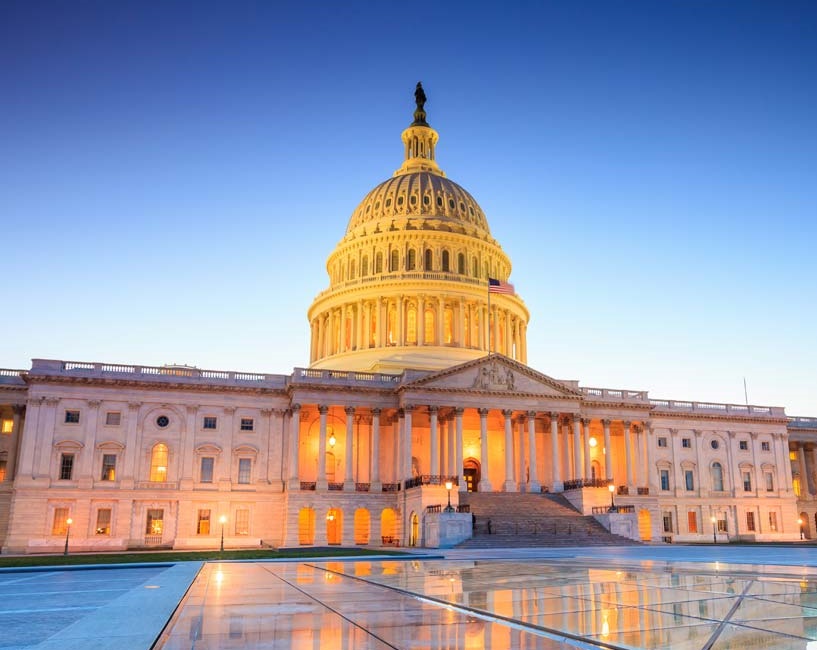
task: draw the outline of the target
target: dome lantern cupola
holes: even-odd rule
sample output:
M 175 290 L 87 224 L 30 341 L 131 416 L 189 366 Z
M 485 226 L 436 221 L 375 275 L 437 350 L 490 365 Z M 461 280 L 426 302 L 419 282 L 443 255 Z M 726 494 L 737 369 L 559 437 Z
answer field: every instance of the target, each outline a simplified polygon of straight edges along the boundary
M 405 159 L 402 165 L 393 175 L 397 176 L 417 172 L 426 172 L 445 177 L 445 173 L 440 169 L 435 160 L 435 148 L 439 138 L 438 134 L 426 121 L 426 113 L 424 107 L 426 97 L 421 82 L 418 82 L 415 92 L 416 109 L 414 113 L 414 121 L 401 135 L 405 150 Z

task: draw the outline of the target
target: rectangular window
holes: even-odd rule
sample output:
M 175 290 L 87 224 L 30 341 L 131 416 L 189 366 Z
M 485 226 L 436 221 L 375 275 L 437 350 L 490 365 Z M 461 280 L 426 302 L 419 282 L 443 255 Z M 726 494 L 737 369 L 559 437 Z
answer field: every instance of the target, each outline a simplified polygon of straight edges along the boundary
M 102 468 L 101 481 L 115 481 L 116 454 L 104 454 L 102 461 Z
M 661 490 L 667 491 L 670 489 L 669 484 L 669 470 L 665 469 L 660 469 L 660 480 Z
M 688 511 L 688 529 L 689 533 L 697 533 L 698 531 L 696 511 Z
M 13 420 L 9 419 L 3 419 L 0 425 L 0 431 L 4 434 L 11 434 L 13 429 Z
M 111 426 L 119 426 L 121 423 L 121 412 L 106 412 L 106 425 Z
M 761 444 L 761 450 L 766 452 L 770 451 L 770 443 L 767 441 L 762 441 Z
M 665 437 L 659 437 L 657 440 L 657 444 L 659 448 L 666 448 L 667 446 L 667 438 Z
M 147 509 L 145 535 L 156 538 L 160 541 L 163 534 L 163 509 Z M 158 541 L 154 539 L 153 541 Z
M 208 416 L 203 418 L 203 429 L 209 429 L 213 430 L 217 428 L 217 417 Z
M 770 529 L 773 533 L 777 531 L 777 513 L 775 512 L 770 512 L 769 515 L 769 523 Z
M 210 535 L 210 509 L 198 509 L 197 531 L 197 535 Z
M 727 521 L 722 513 L 717 521 L 717 529 L 719 533 L 727 533 Z
M 104 535 L 109 536 L 111 533 L 111 514 L 112 512 L 110 508 L 100 508 L 97 512 L 97 519 L 95 533 L 97 535 Z
M 684 470 L 685 489 L 688 491 L 694 491 L 694 474 L 692 470 Z
M 238 484 L 250 484 L 251 464 L 251 459 L 247 458 L 239 458 L 238 479 Z
M 60 480 L 71 480 L 73 471 L 74 459 L 74 454 L 61 453 L 60 472 L 59 476 Z
M 243 508 L 235 510 L 235 535 L 249 535 L 249 509 Z
M 755 518 L 753 512 L 747 512 L 746 515 L 747 531 L 753 532 L 756 530 L 755 525 Z
M 214 457 L 202 457 L 200 467 L 200 482 L 205 483 L 212 483 L 213 479 Z
M 64 423 L 80 423 L 80 410 L 65 410 L 65 416 Z
M 682 438 L 682 447 L 685 448 L 691 448 L 691 439 L 689 438 Z
M 797 456 L 797 452 L 792 450 L 792 451 L 789 452 L 789 458 L 794 461 L 798 460 Z
M 739 443 L 739 449 L 742 450 L 748 450 L 748 441 L 746 440 L 740 440 Z
M 664 512 L 662 517 L 663 525 L 663 532 L 668 533 L 673 533 L 672 520 L 672 512 Z
M 0 460 L 0 482 L 4 481 L 6 477 L 7 461 L 5 460 Z
M 54 509 L 54 516 L 52 526 L 52 535 L 66 535 L 67 531 L 67 520 L 69 516 L 69 508 L 64 507 Z
M 254 422 L 253 418 L 241 418 L 240 423 L 240 431 L 254 431 Z
M 772 472 L 765 472 L 764 474 L 765 478 L 766 490 L 768 492 L 774 492 L 774 478 Z
M 742 472 L 743 488 L 745 492 L 751 492 L 752 490 L 751 472 L 747 471 Z

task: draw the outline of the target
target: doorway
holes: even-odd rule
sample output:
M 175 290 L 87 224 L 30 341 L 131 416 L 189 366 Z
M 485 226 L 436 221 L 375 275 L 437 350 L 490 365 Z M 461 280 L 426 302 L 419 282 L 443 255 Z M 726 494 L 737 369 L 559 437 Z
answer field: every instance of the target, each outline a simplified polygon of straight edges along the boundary
M 480 463 L 475 459 L 469 458 L 464 461 L 463 472 L 467 492 L 477 492 L 480 479 Z

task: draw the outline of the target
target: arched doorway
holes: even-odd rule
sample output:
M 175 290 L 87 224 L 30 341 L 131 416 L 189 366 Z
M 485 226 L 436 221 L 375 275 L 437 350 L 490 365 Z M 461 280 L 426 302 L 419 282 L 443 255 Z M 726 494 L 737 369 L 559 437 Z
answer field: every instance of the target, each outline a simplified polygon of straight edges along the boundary
M 342 511 L 334 507 L 327 512 L 326 521 L 326 533 L 327 543 L 331 545 L 340 545 L 342 540 Z
M 409 546 L 417 546 L 419 542 L 419 518 L 416 512 L 412 512 L 410 516 L 410 529 Z
M 638 513 L 638 518 L 639 536 L 642 541 L 650 541 L 652 536 L 651 521 L 651 515 L 648 509 L 640 509 Z
M 303 508 L 299 511 L 298 520 L 298 529 L 299 545 L 310 545 L 314 544 L 315 526 L 315 511 L 311 508 Z
M 811 539 L 812 536 L 810 530 L 810 519 L 807 513 L 801 512 L 799 517 L 802 522 L 801 529 L 803 534 L 806 539 Z
M 388 544 L 400 541 L 399 532 L 397 528 L 397 515 L 395 510 L 391 508 L 385 508 L 382 512 L 380 517 L 381 529 L 381 543 Z
M 363 508 L 360 508 L 355 511 L 354 518 L 354 543 L 358 545 L 365 545 L 369 543 L 370 533 L 370 514 L 368 510 Z
M 463 475 L 466 485 L 466 492 L 477 492 L 481 474 L 480 464 L 475 458 L 467 458 L 463 464 Z

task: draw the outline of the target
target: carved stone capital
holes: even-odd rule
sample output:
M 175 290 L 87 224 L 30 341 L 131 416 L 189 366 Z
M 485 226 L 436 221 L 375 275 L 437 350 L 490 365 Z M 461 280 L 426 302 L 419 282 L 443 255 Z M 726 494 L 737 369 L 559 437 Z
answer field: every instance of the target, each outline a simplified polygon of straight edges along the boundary
M 223 412 L 227 415 L 232 415 L 235 413 L 236 409 L 235 407 L 229 406 L 223 408 Z
M 503 409 L 501 412 L 506 419 L 510 419 L 513 414 L 513 410 L 511 409 Z
M 486 418 L 489 412 L 491 410 L 487 408 L 480 408 L 479 407 L 478 412 L 481 418 Z
M 128 407 L 130 411 L 136 411 L 141 407 L 142 403 L 143 402 L 128 402 Z
M 726 431 L 727 434 L 730 439 L 734 439 L 736 435 L 737 435 L 735 431 Z
M 703 430 L 699 430 L 695 429 L 697 430 L 693 430 L 693 432 L 696 438 L 700 438 L 703 434 Z
M 381 415 L 381 409 L 376 407 L 371 410 L 373 416 L 377 417 Z
M 353 406 L 348 406 L 344 408 L 346 415 L 354 415 L 355 411 L 355 407 Z
M 98 409 L 101 404 L 101 400 L 98 400 L 93 399 L 89 400 L 86 400 L 87 405 L 92 409 Z
M 460 407 L 456 407 L 454 410 L 456 417 L 461 418 L 464 412 L 464 408 Z
M 261 409 L 260 412 L 262 416 L 269 417 L 273 415 L 276 411 L 276 409 Z
M 414 411 L 415 407 L 415 405 L 411 404 L 405 404 L 402 411 L 410 413 Z
M 631 427 L 631 422 L 626 420 L 622 422 L 623 426 L 625 432 L 629 432 Z
M 437 414 L 439 410 L 439 407 L 437 406 L 428 406 L 429 415 L 430 414 Z
M 602 419 L 602 422 L 603 426 L 605 429 L 609 428 L 612 422 L 612 420 L 608 418 L 604 418 L 606 419 Z
M 590 425 L 592 420 L 590 419 L 592 418 L 582 418 L 581 421 L 582 425 L 586 428 L 589 428 Z
M 318 410 L 321 415 L 324 415 L 328 413 L 329 407 L 326 405 L 318 405 Z
M 753 431 L 754 432 L 750 432 L 751 439 L 753 440 L 757 440 L 759 434 L 758 433 Z
M 301 404 L 297 403 L 293 403 L 290 407 L 290 408 L 293 412 L 297 412 L 300 411 L 301 407 Z
M 43 400 L 46 406 L 55 406 L 59 404 L 60 399 L 56 397 L 44 397 Z

